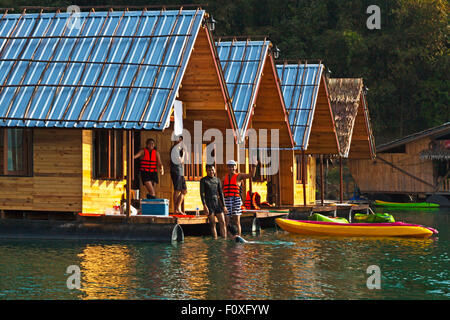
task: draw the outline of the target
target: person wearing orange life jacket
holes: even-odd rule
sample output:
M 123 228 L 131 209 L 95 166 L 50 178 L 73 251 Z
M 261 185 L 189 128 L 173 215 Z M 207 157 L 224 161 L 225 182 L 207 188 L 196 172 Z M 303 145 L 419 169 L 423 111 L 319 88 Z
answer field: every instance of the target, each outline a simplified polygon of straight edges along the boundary
M 258 204 L 260 201 L 260 196 L 258 192 L 253 192 L 251 195 L 250 191 L 248 191 L 246 197 L 245 203 L 245 207 L 247 210 L 256 209 L 254 210 L 259 210 L 260 208 Z
M 161 161 L 159 152 L 156 149 L 156 145 L 154 139 L 149 138 L 146 142 L 146 147 L 142 149 L 136 154 L 134 155 L 134 159 L 141 158 L 140 169 L 140 173 L 142 182 L 146 188 L 148 192 L 147 199 L 156 199 L 155 190 L 155 184 L 159 183 L 158 174 L 158 168 L 161 175 L 164 175 L 164 169 Z
M 227 162 L 228 174 L 222 178 L 223 192 L 225 200 L 225 204 L 227 208 L 228 212 L 226 218 L 227 225 L 229 224 L 230 216 L 237 228 L 238 235 L 241 235 L 241 231 L 240 216 L 242 213 L 242 200 L 240 196 L 240 187 L 243 180 L 251 178 L 255 174 L 256 170 L 256 166 L 253 166 L 252 173 L 248 174 L 244 173 L 237 173 L 237 164 L 234 160 L 230 160 Z

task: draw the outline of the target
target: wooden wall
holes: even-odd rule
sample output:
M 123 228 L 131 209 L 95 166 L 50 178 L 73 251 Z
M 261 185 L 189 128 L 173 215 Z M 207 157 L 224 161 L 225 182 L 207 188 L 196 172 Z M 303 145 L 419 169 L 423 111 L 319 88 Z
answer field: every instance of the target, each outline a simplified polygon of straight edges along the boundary
M 281 196 L 281 205 L 292 206 L 294 203 L 295 174 L 294 167 L 294 150 L 280 150 L 280 174 Z
M 307 164 L 306 162 L 307 171 L 306 197 L 307 204 L 315 204 L 316 196 L 316 162 L 314 156 L 307 156 Z M 304 205 L 303 188 L 303 184 L 294 182 L 294 205 Z M 296 163 L 294 160 L 294 173 L 296 174 L 298 168 Z
M 338 154 L 339 149 L 334 120 L 324 76 L 322 76 L 320 82 L 319 90 L 312 123 L 309 141 L 306 151 L 307 154 Z
M 125 180 L 118 181 L 102 180 L 93 179 L 93 130 L 83 130 L 82 133 L 82 213 L 104 213 L 107 208 L 112 208 L 115 202 L 120 202 L 121 198 L 125 198 Z M 126 146 L 124 142 L 123 150 L 124 160 L 123 169 L 124 167 L 124 177 L 126 174 Z M 123 141 L 125 142 L 126 140 L 124 135 Z
M 355 159 L 371 159 L 372 155 L 370 144 L 369 128 L 367 126 L 364 110 L 364 105 L 363 107 L 362 102 L 360 99 L 360 105 L 359 105 L 354 125 L 353 132 L 351 138 L 351 142 L 349 154 L 348 158 Z
M 297 167 L 295 159 L 294 151 L 290 151 L 282 150 L 280 154 L 281 194 L 281 203 L 283 206 L 304 205 L 303 190 L 303 184 L 296 183 L 296 173 Z M 316 199 L 316 162 L 314 156 L 307 156 L 307 165 L 306 163 L 307 173 L 306 196 L 307 204 L 314 204 Z
M 68 129 L 33 129 L 33 177 L 22 177 L 0 176 L 0 209 L 9 210 L 31 210 L 42 211 L 79 212 L 81 208 L 81 175 L 82 171 L 81 160 L 81 131 Z
M 293 142 L 291 138 L 291 133 L 289 129 L 289 124 L 287 116 L 283 109 L 283 96 L 277 85 L 277 78 L 275 67 L 270 55 L 268 55 L 265 60 L 263 72 L 257 94 L 256 104 L 253 111 L 253 114 L 249 128 L 253 128 L 259 133 L 260 129 L 267 129 L 267 141 L 268 147 L 271 143 L 271 130 L 278 130 L 279 136 L 279 147 L 288 148 L 293 148 Z
M 385 193 L 394 192 L 413 193 L 432 192 L 431 187 L 407 175 L 378 159 L 372 160 L 355 160 L 349 159 L 349 167 L 352 175 L 361 191 L 366 193 L 377 192 Z M 429 138 L 424 138 L 406 144 L 406 153 L 378 153 L 377 156 L 390 162 L 407 172 L 431 184 L 434 184 L 432 160 L 421 160 L 419 154 L 421 150 L 428 149 Z
M 267 181 L 259 182 L 252 181 L 252 191 L 253 193 L 256 192 L 260 195 L 261 199 L 261 202 L 267 201 Z M 246 195 L 246 194 L 245 192 L 244 199 L 245 201 Z
M 188 191 L 185 197 L 185 205 L 184 203 L 185 210 L 191 211 L 195 211 L 197 207 L 198 207 L 200 211 L 203 210 L 203 205 L 201 201 L 200 194 L 200 182 L 198 181 L 186 181 L 187 189 Z M 206 175 L 206 172 L 203 174 Z

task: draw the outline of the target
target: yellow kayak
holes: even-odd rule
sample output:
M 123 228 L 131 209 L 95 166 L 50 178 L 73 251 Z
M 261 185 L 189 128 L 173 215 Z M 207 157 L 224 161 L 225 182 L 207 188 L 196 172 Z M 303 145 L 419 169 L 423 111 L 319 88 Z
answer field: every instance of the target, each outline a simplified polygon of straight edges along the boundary
M 346 224 L 330 222 L 316 221 L 293 220 L 280 218 L 276 218 L 276 222 L 281 229 L 292 233 L 308 235 L 320 235 L 343 236 L 393 236 L 416 237 L 428 237 L 437 232 L 437 230 L 419 225 L 400 222 L 388 223 L 356 223 Z

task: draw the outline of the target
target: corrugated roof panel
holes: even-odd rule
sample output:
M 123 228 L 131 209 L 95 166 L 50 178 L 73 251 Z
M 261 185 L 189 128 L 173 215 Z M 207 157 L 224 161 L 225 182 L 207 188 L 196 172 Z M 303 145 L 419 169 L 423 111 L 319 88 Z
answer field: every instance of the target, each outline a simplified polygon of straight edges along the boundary
M 285 104 L 287 109 L 296 149 L 307 149 L 311 127 L 314 115 L 315 106 L 317 101 L 318 92 L 323 69 L 323 64 L 284 64 L 282 65 L 277 65 L 277 69 L 278 75 L 281 81 L 281 87 Z
M 263 64 L 268 52 L 269 41 L 229 41 L 223 42 L 221 41 L 216 44 L 219 57 L 228 91 L 232 100 L 232 105 L 241 138 L 246 131 L 250 117 L 250 112 L 252 107 L 256 100 L 256 88 L 258 87 L 262 72 Z
M 167 11 L 83 12 L 79 14 L 78 28 L 70 28 L 70 13 L 18 14 L 7 14 L 0 21 L 0 106 L 0 126 L 108 128 L 162 129 L 168 117 L 204 15 L 204 10 Z

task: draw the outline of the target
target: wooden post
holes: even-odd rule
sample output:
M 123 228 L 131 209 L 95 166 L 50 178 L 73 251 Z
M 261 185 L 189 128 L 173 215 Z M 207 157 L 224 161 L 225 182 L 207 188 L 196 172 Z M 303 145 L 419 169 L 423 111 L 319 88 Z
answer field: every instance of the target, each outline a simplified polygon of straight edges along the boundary
M 281 199 L 282 195 L 281 186 L 281 180 L 280 173 L 281 175 L 281 170 L 279 167 L 279 170 L 277 174 L 277 185 L 278 193 L 276 193 L 276 205 L 279 207 L 281 207 Z M 280 160 L 280 164 L 281 166 L 281 162 Z
M 252 170 L 253 164 L 251 164 L 252 159 L 251 158 L 251 153 L 249 148 L 247 151 L 247 159 L 249 164 L 248 169 L 249 167 L 249 173 L 252 173 Z M 253 175 L 251 175 L 249 179 L 249 188 L 250 196 L 252 199 L 252 191 Z M 246 195 L 245 196 L 246 198 Z
M 343 169 L 342 158 L 340 155 L 339 159 L 340 171 L 340 203 L 343 203 Z
M 303 190 L 303 194 L 304 206 L 306 206 L 307 205 L 306 194 L 307 173 L 306 168 L 305 153 L 303 149 L 302 151 L 302 178 Z
M 133 156 L 132 147 L 132 134 L 133 134 L 132 130 L 128 130 L 127 132 L 126 130 L 127 150 L 127 165 L 126 186 L 126 217 L 127 221 L 129 220 L 131 209 L 130 211 L 131 205 L 131 197 L 132 165 L 132 161 Z
M 326 158 L 325 161 L 326 161 L 325 174 L 324 179 L 325 177 L 325 185 L 324 183 L 325 195 L 329 194 L 328 193 L 328 173 L 329 167 L 328 169 L 329 163 L 328 158 Z
M 321 205 L 324 206 L 324 172 L 323 159 L 323 155 L 320 155 L 320 169 L 321 187 Z
M 135 175 L 135 165 L 134 161 L 135 147 L 135 135 L 134 130 L 131 130 L 131 174 L 131 181 L 132 185 L 130 185 L 130 190 L 133 189 L 134 191 Z

